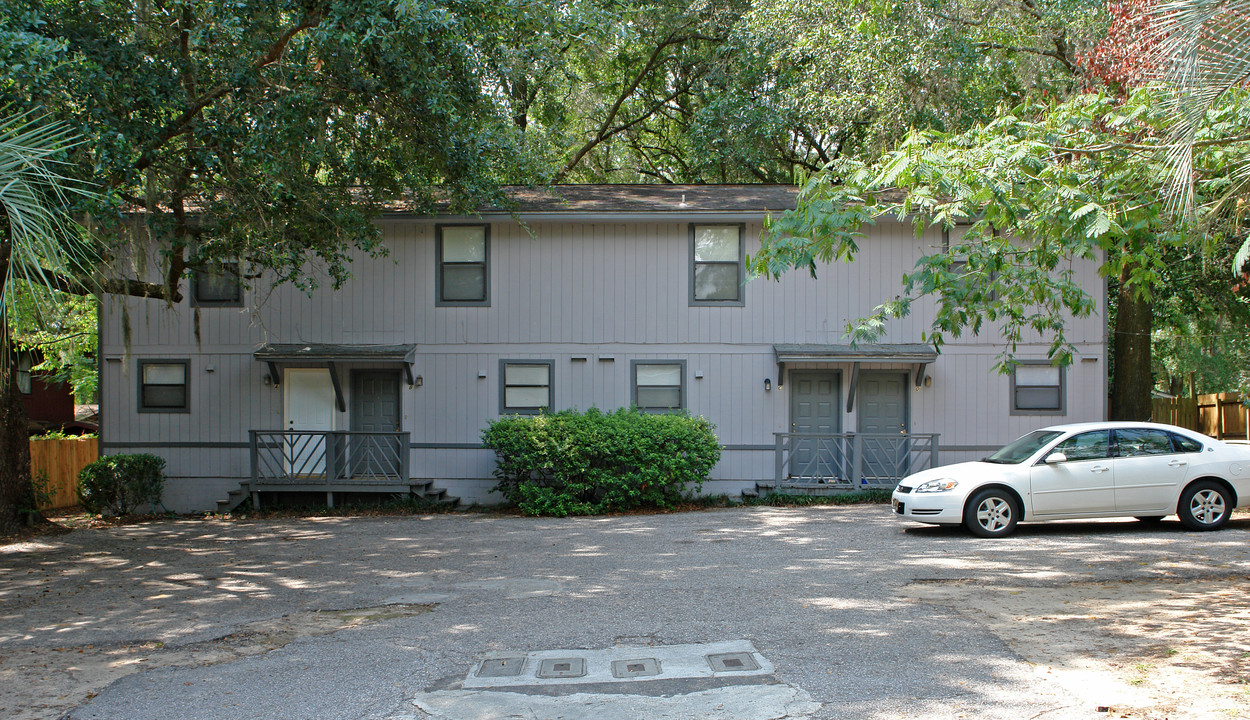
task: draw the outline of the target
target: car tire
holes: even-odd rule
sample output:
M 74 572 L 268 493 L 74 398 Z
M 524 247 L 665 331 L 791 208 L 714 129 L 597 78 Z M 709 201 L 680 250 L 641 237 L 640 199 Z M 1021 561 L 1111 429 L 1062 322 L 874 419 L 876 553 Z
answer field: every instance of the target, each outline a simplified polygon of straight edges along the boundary
M 1187 529 L 1197 531 L 1210 531 L 1219 529 L 1226 523 L 1233 508 L 1233 503 L 1229 491 L 1219 483 L 1207 480 L 1193 483 L 1182 492 L 1176 511 L 1181 522 Z
M 1154 515 L 1152 516 L 1136 516 L 1135 519 L 1143 524 L 1152 525 L 1156 525 L 1162 522 L 1165 516 Z
M 1014 531 L 1019 518 L 1019 511 L 1015 498 L 1007 491 L 996 488 L 990 488 L 975 493 L 964 508 L 964 526 L 975 535 L 988 538 L 1006 537 Z

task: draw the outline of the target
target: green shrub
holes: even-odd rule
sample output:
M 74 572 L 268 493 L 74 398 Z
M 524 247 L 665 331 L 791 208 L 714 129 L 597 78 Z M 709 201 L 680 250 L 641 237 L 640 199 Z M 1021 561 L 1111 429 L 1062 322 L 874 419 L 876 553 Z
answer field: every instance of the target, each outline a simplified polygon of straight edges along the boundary
M 79 474 L 77 493 L 82 506 L 90 512 L 109 515 L 125 515 L 131 513 L 141 504 L 148 503 L 154 506 L 160 502 L 165 478 L 164 473 L 165 459 L 149 454 L 107 456 L 85 466 Z
M 497 453 L 496 477 L 501 481 L 495 488 L 526 514 L 563 516 L 621 511 L 644 507 L 672 508 L 688 490 L 701 488 L 703 480 L 719 460 L 720 451 L 713 425 L 704 419 L 681 414 L 649 414 L 625 408 L 608 414 L 593 408 L 585 413 L 571 411 L 527 417 L 507 416 L 491 422 L 483 432 L 483 444 Z

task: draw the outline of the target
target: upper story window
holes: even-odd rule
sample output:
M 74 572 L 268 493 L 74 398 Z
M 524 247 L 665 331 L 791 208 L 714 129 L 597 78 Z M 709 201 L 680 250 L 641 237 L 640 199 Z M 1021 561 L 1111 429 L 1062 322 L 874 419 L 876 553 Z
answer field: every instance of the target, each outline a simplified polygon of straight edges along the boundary
M 640 360 L 632 362 L 632 406 L 649 411 L 667 411 L 685 408 L 685 361 L 665 360 Z
M 744 224 L 706 225 L 691 224 L 690 231 L 691 276 L 690 305 L 744 305 Z
M 456 306 L 489 305 L 489 228 L 485 225 L 437 225 L 436 229 L 437 305 Z
M 545 409 L 551 409 L 553 405 L 553 384 L 552 379 L 553 361 L 511 361 L 505 360 L 500 362 L 502 367 L 502 382 L 501 413 L 533 414 Z
M 209 307 L 218 306 L 241 306 L 243 301 L 241 277 L 238 262 L 217 262 L 205 267 L 196 269 L 192 276 L 192 305 Z
M 1065 374 L 1063 368 L 1051 365 L 1047 361 L 1033 362 L 1023 361 L 1015 367 L 1011 377 L 1011 414 L 1063 414 L 1065 410 Z
M 32 359 L 30 355 L 26 353 L 20 353 L 17 360 L 18 364 L 17 371 L 17 384 L 19 391 L 23 394 L 31 394 L 33 390 L 32 383 Z
M 189 393 L 188 388 L 189 360 L 158 360 L 156 361 L 140 361 L 139 366 L 140 385 L 139 390 L 139 412 L 189 412 Z

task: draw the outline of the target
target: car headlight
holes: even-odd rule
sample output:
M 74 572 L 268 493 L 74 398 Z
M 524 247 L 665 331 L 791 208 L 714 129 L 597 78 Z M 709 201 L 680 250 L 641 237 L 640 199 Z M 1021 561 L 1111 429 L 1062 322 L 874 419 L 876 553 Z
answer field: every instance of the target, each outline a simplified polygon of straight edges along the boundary
M 916 487 L 914 493 L 932 493 L 948 491 L 954 489 L 958 484 L 957 480 L 944 478 L 925 482 Z

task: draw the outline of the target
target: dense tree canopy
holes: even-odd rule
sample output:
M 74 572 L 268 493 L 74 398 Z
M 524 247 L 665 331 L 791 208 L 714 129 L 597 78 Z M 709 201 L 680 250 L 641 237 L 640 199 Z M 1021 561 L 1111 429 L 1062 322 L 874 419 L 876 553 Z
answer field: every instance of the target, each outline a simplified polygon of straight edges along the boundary
M 847 160 L 833 165 L 806 185 L 798 209 L 775 222 L 752 269 L 773 278 L 792 267 L 815 267 L 815 262 L 854 257 L 860 222 L 885 213 L 914 218 L 917 225 L 969 223 L 971 229 L 947 251 L 926 255 L 904 279 L 901 295 L 880 305 L 875 315 L 848 329 L 855 338 L 870 340 L 880 335 L 889 319 L 907 314 L 917 297 L 936 297 L 939 309 L 927 340 L 937 344 L 992 323 L 1008 342 L 1001 360 L 1008 366 L 1016 343 L 1029 338 L 1046 339 L 1055 362 L 1069 362 L 1073 347 L 1066 337 L 1066 317 L 1092 312 L 1094 288 L 1082 287 L 1073 277 L 1071 259 L 1095 260 L 1116 286 L 1115 367 L 1112 416 L 1148 417 L 1154 306 L 1163 292 L 1197 294 L 1183 279 L 1169 284 L 1176 262 L 1202 263 L 1202 248 L 1194 245 L 1191 231 L 1167 212 L 1157 186 L 1166 161 L 1159 148 L 1167 142 L 1168 118 L 1151 91 L 1143 89 L 1123 103 L 1104 95 L 1081 95 L 1061 105 L 1025 105 L 967 133 L 914 132 L 904 144 L 872 163 Z M 1218 194 L 1230 181 L 1228 169 L 1244 161 L 1248 148 L 1198 141 L 1199 194 Z M 1226 132 L 1230 124 L 1250 124 L 1250 94 L 1229 94 L 1211 112 L 1199 137 Z M 1237 224 L 1212 223 L 1204 241 L 1225 249 L 1241 240 Z M 902 201 L 886 203 L 881 191 L 896 188 L 906 191 Z M 1215 291 L 1234 303 L 1227 286 Z

